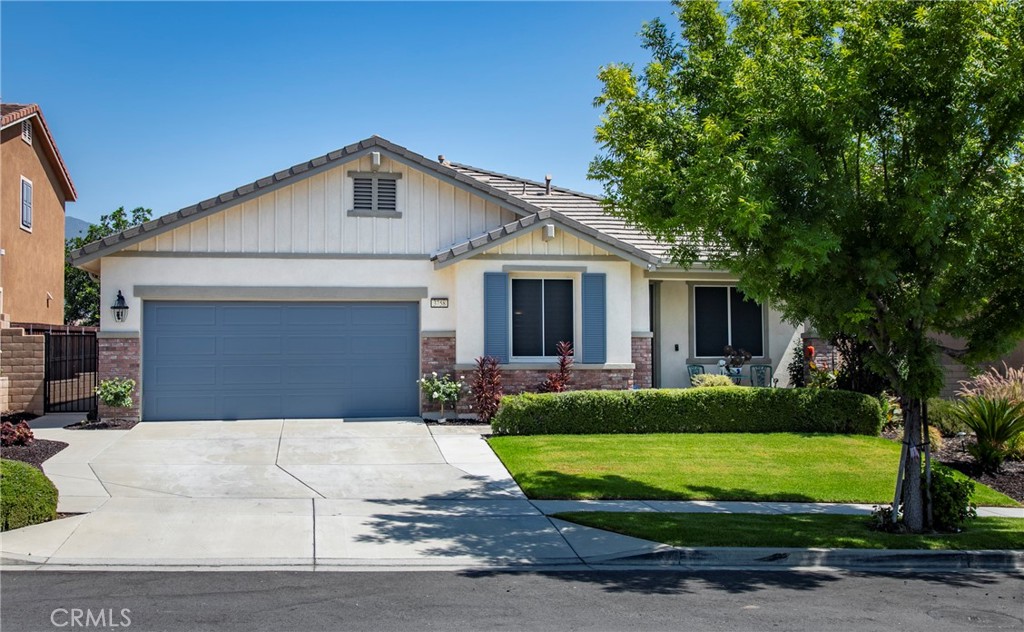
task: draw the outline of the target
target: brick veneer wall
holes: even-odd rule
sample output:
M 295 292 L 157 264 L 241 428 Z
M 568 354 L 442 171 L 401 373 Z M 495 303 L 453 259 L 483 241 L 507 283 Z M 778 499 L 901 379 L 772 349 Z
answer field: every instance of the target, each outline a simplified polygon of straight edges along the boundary
M 126 338 L 97 337 L 98 363 L 98 381 L 114 378 L 129 378 L 135 380 L 137 386 L 133 398 L 133 407 L 128 409 L 108 407 L 99 402 L 99 419 L 115 417 L 120 418 L 140 419 L 140 409 L 139 405 L 141 385 L 140 362 L 140 341 L 138 337 Z
M 14 411 L 23 411 L 40 415 L 44 413 L 44 389 L 45 337 L 41 335 L 27 335 L 21 328 L 2 328 L 0 332 L 0 372 L 8 379 L 7 392 L 7 407 Z
M 455 370 L 455 336 L 421 337 L 421 373 L 451 374 L 465 376 L 467 384 L 472 382 L 472 369 Z M 575 369 L 572 373 L 572 380 L 568 390 L 586 390 L 595 389 L 618 390 L 631 389 L 634 385 L 634 369 Z M 515 369 L 504 365 L 501 370 L 503 390 L 507 395 L 528 391 L 538 391 L 551 369 Z M 646 348 L 647 368 L 647 386 L 650 386 L 651 338 L 637 338 L 641 343 L 641 355 Z M 440 412 L 440 407 L 436 402 L 429 400 L 421 393 L 422 412 L 427 413 Z M 471 397 L 465 399 L 458 404 L 458 413 L 472 413 Z
M 635 367 L 633 374 L 633 385 L 637 388 L 651 388 L 653 384 L 653 338 L 649 337 L 640 337 L 634 336 L 632 339 L 632 361 Z
M 455 336 L 442 336 L 440 337 L 421 337 L 421 374 L 428 374 L 434 371 L 439 374 L 452 373 L 455 365 Z M 420 394 L 421 400 L 421 411 L 426 412 L 440 412 L 440 405 L 436 401 L 428 399 L 421 390 Z M 468 401 L 462 401 L 459 406 L 460 410 L 467 407 Z

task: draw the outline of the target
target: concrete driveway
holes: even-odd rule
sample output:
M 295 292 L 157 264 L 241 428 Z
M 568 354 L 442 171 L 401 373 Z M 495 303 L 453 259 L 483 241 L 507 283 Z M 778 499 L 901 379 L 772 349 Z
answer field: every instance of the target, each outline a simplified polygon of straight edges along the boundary
M 282 420 L 141 423 L 130 431 L 93 431 L 39 430 L 36 437 L 66 441 L 71 445 L 43 465 L 61 493 L 59 511 L 90 513 L 6 533 L 1 546 L 5 559 L 54 565 L 184 565 L 247 566 L 486 565 L 579 563 L 584 557 L 650 550 L 650 543 L 575 526 L 546 517 L 525 496 L 480 435 L 486 427 L 428 426 L 419 421 Z

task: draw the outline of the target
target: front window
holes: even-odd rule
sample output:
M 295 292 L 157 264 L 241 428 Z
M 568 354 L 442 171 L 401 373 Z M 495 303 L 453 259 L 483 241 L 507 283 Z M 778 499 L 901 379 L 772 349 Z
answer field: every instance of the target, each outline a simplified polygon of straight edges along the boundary
M 573 331 L 573 281 L 569 279 L 511 279 L 512 331 L 512 356 L 520 358 L 545 357 L 557 357 L 557 346 L 559 342 L 574 342 Z
M 726 286 L 696 286 L 693 293 L 694 309 L 694 356 L 699 357 L 721 357 L 725 346 L 730 345 L 738 349 L 744 349 L 756 357 L 764 357 L 764 331 L 763 310 L 761 305 L 746 298 L 738 288 Z

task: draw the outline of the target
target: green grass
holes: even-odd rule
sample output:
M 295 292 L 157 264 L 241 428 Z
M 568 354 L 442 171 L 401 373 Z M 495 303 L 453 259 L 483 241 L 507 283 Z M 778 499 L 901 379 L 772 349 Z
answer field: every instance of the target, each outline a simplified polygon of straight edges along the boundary
M 489 439 L 492 447 L 530 499 L 552 499 L 771 500 L 775 501 L 891 503 L 899 457 L 899 445 L 883 438 L 848 435 L 762 434 L 708 434 L 502 436 Z M 980 505 L 1019 506 L 1013 500 L 981 484 L 976 484 L 975 502 Z
M 874 531 L 869 526 L 869 517 L 862 516 L 793 514 L 789 515 L 704 514 L 641 512 L 620 513 L 611 512 L 571 512 L 554 516 L 571 522 L 676 546 L 729 547 L 843 548 L 987 550 L 1024 549 L 1024 520 L 1009 518 L 980 518 L 969 521 L 965 531 L 959 534 L 900 535 Z

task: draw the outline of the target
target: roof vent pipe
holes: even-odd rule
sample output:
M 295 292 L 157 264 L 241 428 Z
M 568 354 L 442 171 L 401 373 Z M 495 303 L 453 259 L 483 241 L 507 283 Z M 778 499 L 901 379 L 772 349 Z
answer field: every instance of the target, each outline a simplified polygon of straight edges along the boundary
M 438 155 L 437 159 L 440 164 L 444 164 L 446 160 L 445 156 L 443 154 L 439 154 L 441 155 Z
M 552 177 L 550 173 L 545 176 L 545 194 L 550 196 L 551 192 L 551 187 Z

